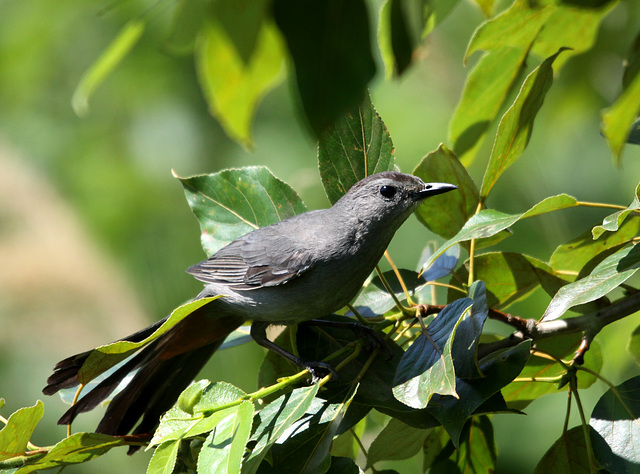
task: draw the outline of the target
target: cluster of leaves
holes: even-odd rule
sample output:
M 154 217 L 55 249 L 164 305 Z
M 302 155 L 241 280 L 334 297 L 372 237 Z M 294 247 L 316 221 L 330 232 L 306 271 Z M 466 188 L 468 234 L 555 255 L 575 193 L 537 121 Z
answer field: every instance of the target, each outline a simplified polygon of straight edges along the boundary
M 497 462 L 491 419 L 499 413 L 518 413 L 542 395 L 564 388 L 576 402 L 582 423 L 566 429 L 538 464 L 537 472 L 589 472 L 601 467 L 611 472 L 634 472 L 638 467 L 640 377 L 614 387 L 599 375 L 603 360 L 595 336 L 603 326 L 640 309 L 639 292 L 625 283 L 640 267 L 640 256 L 636 244 L 640 222 L 640 189 L 636 189 L 630 205 L 624 206 L 571 241 L 559 245 L 546 262 L 521 253 L 487 250 L 512 234 L 510 228 L 519 221 L 563 209 L 604 206 L 563 194 L 546 198 L 523 213 L 509 214 L 486 207 L 486 200 L 502 176 L 526 148 L 537 115 L 556 73 L 568 56 L 590 49 L 601 21 L 617 2 L 598 1 L 585 5 L 549 0 L 537 2 L 518 1 L 478 27 L 466 52 L 485 51 L 471 71 L 450 126 L 450 148 L 442 145 L 425 157 L 412 172 L 425 180 L 455 183 L 459 191 L 427 200 L 416 212 L 420 221 L 445 242 L 427 252 L 418 272 L 394 269 L 371 279 L 342 318 L 357 318 L 385 334 L 385 346 L 371 347 L 344 329 L 300 326 L 294 336 L 289 328 L 277 341 L 307 360 L 327 360 L 337 369 L 339 380 L 328 377 L 313 386 L 304 386 L 305 373 L 297 373 L 282 359 L 269 353 L 259 372 L 260 390 L 250 394 L 223 382 L 198 381 L 184 392 L 175 407 L 166 413 L 148 447 L 156 447 L 148 472 L 357 472 L 385 460 L 404 459 L 423 452 L 424 470 L 492 472 Z M 364 1 L 275 2 L 238 2 L 238 10 L 221 0 L 211 10 L 202 2 L 183 2 L 177 20 L 175 37 L 194 48 L 206 98 L 231 135 L 247 143 L 251 118 L 256 102 L 279 71 L 285 49 L 280 34 L 284 36 L 295 70 L 303 109 L 318 139 L 319 172 L 331 203 L 363 176 L 395 168 L 392 140 L 363 88 L 374 73 Z M 306 210 L 297 193 L 264 168 L 252 167 L 181 179 L 189 203 L 202 227 L 202 245 L 209 254 L 251 230 Z M 140 440 L 78 432 L 50 448 L 38 448 L 28 442 L 43 411 L 41 402 L 13 413 L 0 433 L 0 466 L 21 473 L 88 461 L 117 446 L 137 444 Z M 382 8 L 379 38 L 386 67 L 400 75 L 410 63 L 420 35 L 429 33 L 456 2 L 418 2 L 387 0 Z M 637 50 L 631 50 L 621 97 L 603 113 L 603 132 L 617 160 L 629 136 L 640 105 Z M 180 307 L 149 339 L 131 346 L 120 343 L 98 348 L 83 367 L 82 380 L 88 382 L 195 310 L 202 300 Z M 76 104 L 83 103 L 97 83 L 143 32 L 144 21 L 138 19 L 128 27 L 80 85 Z M 538 287 L 549 293 L 550 302 L 544 313 L 527 320 L 504 313 L 514 302 L 525 300 Z M 478 187 L 467 171 L 494 121 L 499 123 L 482 182 Z M 599 378 L 610 386 L 588 418 L 578 393 Z M 488 316 L 518 329 L 509 339 L 482 330 Z M 366 449 L 361 437 L 370 418 L 387 423 Z M 640 360 L 640 327 L 629 340 L 630 351 Z M 488 13 L 494 2 L 477 1 Z M 450 288 L 446 294 L 433 290 L 436 284 Z M 321 44 L 327 63 L 317 60 Z M 241 38 L 234 31 L 255 32 Z

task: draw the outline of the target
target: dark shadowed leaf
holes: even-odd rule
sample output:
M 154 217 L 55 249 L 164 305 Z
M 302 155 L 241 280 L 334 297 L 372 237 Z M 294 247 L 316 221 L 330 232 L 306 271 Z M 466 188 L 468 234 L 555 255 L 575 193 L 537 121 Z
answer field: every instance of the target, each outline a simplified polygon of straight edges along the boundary
M 425 264 L 429 259 L 434 250 L 434 244 L 432 241 L 423 251 L 419 263 L 419 268 L 420 276 L 426 281 L 434 281 L 450 274 L 451 274 L 457 265 L 460 255 L 460 248 L 458 245 L 454 245 L 448 249 L 428 267 L 425 267 Z
M 556 58 L 563 51 L 562 49 L 555 54 L 549 57 L 539 66 L 527 76 L 513 104 L 504 115 L 500 122 L 491 154 L 483 180 L 480 192 L 483 199 L 487 197 L 500 176 L 518 159 L 528 144 L 532 131 L 535 118 L 553 81 L 553 74 L 552 65 Z
M 428 182 L 444 182 L 456 185 L 458 189 L 444 196 L 436 196 L 424 201 L 416 211 L 416 215 L 423 224 L 433 232 L 445 238 L 451 238 L 460 230 L 469 218 L 477 211 L 479 200 L 478 188 L 453 152 L 441 144 L 436 151 L 429 153 L 414 170 L 413 174 Z
M 469 309 L 473 302 L 470 298 L 462 298 L 446 306 L 413 343 L 405 353 L 397 368 L 393 384 L 393 394 L 401 402 L 413 408 L 425 408 L 434 394 L 449 394 L 457 396 L 452 354 L 453 338 L 457 327 L 464 313 Z
M 301 199 L 291 187 L 277 178 L 265 167 L 246 167 L 239 169 L 229 169 L 217 173 L 186 178 L 178 178 L 183 185 L 187 200 L 200 225 L 201 231 L 201 242 L 206 254 L 210 256 L 225 245 L 255 229 L 273 224 L 286 218 L 307 211 Z
M 294 0 L 275 0 L 273 4 L 273 11 L 276 22 L 286 40 L 293 63 L 300 97 L 305 114 L 310 125 L 316 136 L 320 137 L 343 113 L 359 103 L 365 96 L 367 83 L 373 78 L 376 68 L 371 49 L 368 12 L 364 0 L 331 0 L 308 2 L 302 2 Z
M 392 417 L 385 427 L 378 435 L 371 444 L 368 451 L 367 462 L 367 467 L 372 466 L 379 461 L 408 459 L 414 455 L 422 448 L 425 441 L 430 432 L 429 430 L 417 429 L 410 426 Z
M 564 367 L 551 358 L 538 355 L 534 353 L 528 360 L 526 365 L 515 381 L 502 389 L 503 396 L 510 408 L 521 410 L 525 408 L 533 401 L 544 395 L 558 392 L 558 383 L 566 371 Z M 568 334 L 540 341 L 536 345 L 537 351 L 549 353 L 562 360 L 571 360 L 581 341 L 581 334 Z M 603 361 L 600 346 L 596 340 L 591 342 L 591 346 L 585 357 L 585 367 L 596 373 L 600 372 Z M 590 387 L 597 379 L 587 372 L 581 371 L 577 374 L 578 388 L 583 389 Z M 564 385 L 561 390 L 567 391 L 569 385 Z
M 21 408 L 10 415 L 4 426 L 0 431 L 0 462 L 13 457 L 24 455 L 31 437 L 37 425 L 44 413 L 44 404 L 39 400 L 34 406 Z
M 341 115 L 335 123 L 320 139 L 318 143 L 318 160 L 320 173 L 325 191 L 332 205 L 357 182 L 367 176 L 380 172 L 394 169 L 394 153 L 392 140 L 384 123 L 376 111 L 368 94 L 361 104 Z
M 593 410 L 591 417 L 590 424 L 604 440 L 617 460 L 623 462 L 627 469 L 623 471 L 618 470 L 613 472 L 640 472 L 640 452 L 637 448 L 640 441 L 640 377 L 634 377 L 613 388 L 609 389 L 599 400 Z M 597 454 L 599 460 L 602 457 Z
M 446 395 L 434 395 L 428 409 L 442 424 L 446 429 L 455 445 L 458 446 L 461 433 L 468 417 L 472 415 L 485 401 L 489 399 L 503 387 L 510 383 L 520 372 L 528 360 L 531 341 L 524 341 L 516 346 L 501 352 L 492 354 L 480 360 L 480 369 L 485 377 L 467 380 L 456 379 L 456 388 L 459 398 Z
M 489 307 L 487 303 L 486 290 L 485 285 L 483 281 L 475 281 L 469 289 L 469 296 L 473 301 L 470 313 L 465 313 L 458 326 L 452 349 L 452 353 L 456 377 L 464 379 L 478 377 L 482 375 L 479 371 L 477 359 L 476 355 L 478 342 L 486 319 L 488 315 Z
M 640 364 L 640 326 L 635 328 L 630 337 L 627 345 L 627 349 L 631 355 L 632 354 L 636 361 L 636 363 Z
M 553 320 L 559 318 L 570 308 L 577 305 L 593 301 L 607 294 L 629 278 L 640 268 L 640 247 L 630 244 L 603 260 L 588 276 L 562 287 L 556 294 L 542 316 L 541 320 Z
M 497 472 L 497 457 L 493 429 L 490 418 L 486 416 L 480 416 L 471 418 L 464 431 L 460 441 L 460 447 L 450 458 L 456 462 L 461 472 L 479 474 L 492 474 Z
M 584 431 L 582 426 L 577 426 L 564 433 L 551 447 L 545 454 L 536 467 L 534 474 L 545 474 L 550 472 L 572 474 L 590 474 L 593 472 L 589 465 L 587 448 Z

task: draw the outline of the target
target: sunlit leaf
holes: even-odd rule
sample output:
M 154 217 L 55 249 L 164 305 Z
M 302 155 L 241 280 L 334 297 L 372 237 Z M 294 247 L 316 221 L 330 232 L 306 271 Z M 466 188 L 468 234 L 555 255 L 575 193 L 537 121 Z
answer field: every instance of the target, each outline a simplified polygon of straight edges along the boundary
M 256 416 L 255 429 L 250 439 L 256 443 L 250 454 L 243 463 L 242 470 L 243 474 L 255 473 L 259 467 L 262 460 L 272 446 L 286 431 L 290 426 L 306 413 L 319 389 L 318 384 L 313 386 L 294 390 L 289 394 L 283 395 L 262 409 Z
M 515 381 L 502 389 L 503 396 L 510 408 L 522 410 L 528 406 L 531 402 L 545 395 L 568 390 L 569 386 L 565 385 L 559 390 L 558 385 L 560 380 L 566 372 L 565 368 L 553 359 L 540 355 L 541 352 L 546 352 L 562 360 L 570 361 L 578 348 L 581 341 L 581 334 L 568 334 L 542 340 L 536 343 L 536 348 L 540 353 L 531 355 L 526 365 Z M 602 352 L 597 340 L 594 340 L 585 356 L 584 366 L 594 372 L 599 374 L 603 363 Z M 585 389 L 591 386 L 598 378 L 585 371 L 580 371 L 577 376 L 578 388 Z
M 202 27 L 196 46 L 196 62 L 199 79 L 211 112 L 219 121 L 229 136 L 247 147 L 252 144 L 251 127 L 257 106 L 262 97 L 276 85 L 281 76 L 284 54 L 284 47 L 273 24 L 264 23 L 259 32 L 256 46 L 249 59 L 245 61 L 221 23 L 209 21 Z
M 257 228 L 267 226 L 306 211 L 304 204 L 295 191 L 288 185 L 274 176 L 266 167 L 246 167 L 239 169 L 228 169 L 217 173 L 186 178 L 178 178 L 183 185 L 188 203 L 199 222 L 201 230 L 201 243 L 207 255 L 212 255 L 223 246 Z
M 637 448 L 640 437 L 640 377 L 634 377 L 613 388 L 609 389 L 599 400 L 593 410 L 591 417 L 590 424 L 606 442 L 611 453 L 607 455 L 601 455 L 598 445 L 594 446 L 598 458 L 606 469 L 610 469 L 610 472 L 637 472 L 640 465 L 640 452 Z
M 517 0 L 505 11 L 482 24 L 475 32 L 469 43 L 465 57 L 466 61 L 475 51 L 482 50 L 486 51 L 503 47 L 505 43 L 505 38 L 508 38 L 508 44 L 512 47 L 527 49 L 547 20 L 557 7 L 553 4 L 539 7 L 525 0 Z
M 198 458 L 198 472 L 209 472 L 235 474 L 240 472 L 241 464 L 245 450 L 245 446 L 250 435 L 254 408 L 250 401 L 245 401 L 238 405 L 221 421 L 217 423 L 205 440 Z
M 102 455 L 114 447 L 123 446 L 127 446 L 127 442 L 121 437 L 115 437 L 98 433 L 82 433 L 76 433 L 64 439 L 58 443 L 43 457 L 37 460 L 35 463 L 24 466 L 15 471 L 15 474 L 27 474 L 32 472 L 55 468 L 86 462 Z
M 369 20 L 364 0 L 333 0 L 318 2 L 302 2 L 295 0 L 274 0 L 273 11 L 275 20 L 286 40 L 294 67 L 299 94 L 306 117 L 315 135 L 319 138 L 344 113 L 360 103 L 366 95 L 366 88 L 376 71 L 370 41 Z
M 640 248 L 635 245 L 628 245 L 602 261 L 588 276 L 562 287 L 551 301 L 541 319 L 547 321 L 556 319 L 563 315 L 568 309 L 574 306 L 596 300 L 610 292 L 634 274 L 640 266 Z
M 593 239 L 597 239 L 606 231 L 617 231 L 630 213 L 640 210 L 640 185 L 638 185 L 635 190 L 634 198 L 627 209 L 618 211 L 604 218 L 602 225 L 595 226 L 592 230 Z
M 424 201 L 416 211 L 416 215 L 421 222 L 433 232 L 445 238 L 449 238 L 453 236 L 462 228 L 465 223 L 477 210 L 479 199 L 478 188 L 452 151 L 445 146 L 441 144 L 438 149 L 428 154 L 418 165 L 412 173 L 426 182 L 443 182 L 457 185 L 458 189 L 444 196 L 436 196 Z
M 3 427 L 0 431 L 0 461 L 8 459 L 17 456 L 21 456 L 25 454 L 28 443 L 37 425 L 44 413 L 44 404 L 38 400 L 34 406 L 21 408 L 11 414 Z
M 564 272 L 578 272 L 590 261 L 598 255 L 608 250 L 627 242 L 637 234 L 640 227 L 640 219 L 636 218 L 631 218 L 624 221 L 617 231 L 603 231 L 595 241 L 591 229 L 587 230 L 576 237 L 557 247 L 550 258 L 549 263 L 554 270 Z
M 88 102 L 90 97 L 97 88 L 106 78 L 120 63 L 127 55 L 140 39 L 144 31 L 146 24 L 143 20 L 135 19 L 130 21 L 126 24 L 107 48 L 88 70 L 83 75 L 79 83 L 74 92 L 72 99 L 72 106 L 76 114 L 83 116 L 87 114 L 89 110 L 89 106 Z
M 560 49 L 557 53 L 547 58 L 532 72 L 526 78 L 514 102 L 504 115 L 499 124 L 494 144 L 483 180 L 480 192 L 483 199 L 487 197 L 500 176 L 518 159 L 526 147 L 531 136 L 535 118 L 553 81 L 553 62 L 564 49 Z
M 155 449 L 151 459 L 147 468 L 146 474 L 172 474 L 177 460 L 178 453 L 180 449 L 180 440 L 172 440 L 164 442 L 158 446 Z
M 463 164 L 467 166 L 471 164 L 490 127 L 523 68 L 528 51 L 528 47 L 520 47 L 516 48 L 509 45 L 495 48 L 485 53 L 475 65 L 472 71 L 468 74 L 461 97 L 449 125 L 449 141 L 453 143 L 453 149 Z
M 455 331 L 464 314 L 473 302 L 468 298 L 462 298 L 446 306 L 413 343 L 405 353 L 397 368 L 393 384 L 393 394 L 401 402 L 413 408 L 425 408 L 434 394 L 449 394 L 457 397 L 453 361 L 451 353 Z
M 180 306 L 174 310 L 164 323 L 149 336 L 141 341 L 137 342 L 125 341 L 119 341 L 98 347 L 91 351 L 78 372 L 78 381 L 83 384 L 86 384 L 105 371 L 114 366 L 136 351 L 150 342 L 156 339 L 173 327 L 185 318 L 197 311 L 208 311 L 204 307 L 206 304 L 219 298 L 220 296 L 199 299 Z
M 468 220 L 458 234 L 447 241 L 440 248 L 434 252 L 425 264 L 425 266 L 429 266 L 449 248 L 456 244 L 467 240 L 485 238 L 491 237 L 506 229 L 516 223 L 520 219 L 534 216 L 545 213 L 577 206 L 577 201 L 574 197 L 564 194 L 549 197 L 538 203 L 524 213 L 518 214 L 508 214 L 492 209 L 485 209 L 474 215 Z
M 325 191 L 332 205 L 357 182 L 367 176 L 384 171 L 393 170 L 395 166 L 393 144 L 387 128 L 375 109 L 368 94 L 362 103 L 356 108 L 345 113 L 327 131 L 320 139 L 318 143 L 318 160 L 320 173 Z

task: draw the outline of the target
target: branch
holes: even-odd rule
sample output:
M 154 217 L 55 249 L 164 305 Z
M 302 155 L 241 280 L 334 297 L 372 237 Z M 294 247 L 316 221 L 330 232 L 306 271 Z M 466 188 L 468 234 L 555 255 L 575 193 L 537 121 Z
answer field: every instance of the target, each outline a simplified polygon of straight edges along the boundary
M 522 326 L 507 338 L 492 343 L 482 344 L 478 350 L 478 357 L 480 358 L 494 351 L 514 346 L 526 339 L 531 339 L 535 341 L 559 335 L 580 332 L 584 333 L 583 341 L 574 358 L 575 363 L 581 364 L 584 354 L 588 348 L 591 340 L 604 327 L 634 313 L 640 309 L 640 292 L 636 292 L 628 297 L 621 299 L 602 309 L 576 317 L 549 321 L 537 321 L 533 319 L 525 319 L 519 318 L 510 320 L 499 317 L 495 319 L 501 319 L 513 325 L 517 324 Z M 511 318 L 515 317 L 508 315 L 503 315 Z

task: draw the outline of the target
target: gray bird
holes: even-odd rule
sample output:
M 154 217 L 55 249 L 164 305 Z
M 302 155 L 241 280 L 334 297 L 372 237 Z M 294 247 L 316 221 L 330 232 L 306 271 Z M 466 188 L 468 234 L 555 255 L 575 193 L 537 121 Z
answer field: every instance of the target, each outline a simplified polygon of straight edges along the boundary
M 295 324 L 331 314 L 351 301 L 382 256 L 397 229 L 417 208 L 425 198 L 457 189 L 454 185 L 443 183 L 425 183 L 417 177 L 393 171 L 387 171 L 370 176 L 358 182 L 330 208 L 307 212 L 251 232 L 227 245 L 208 259 L 186 270 L 206 285 L 197 298 L 224 295 L 195 311 L 174 327 L 139 351 L 70 408 L 59 420 L 58 424 L 68 424 L 80 413 L 90 410 L 109 396 L 127 374 L 138 369 L 130 382 L 110 403 L 96 431 L 113 435 L 125 435 L 140 421 L 132 434 L 153 433 L 162 414 L 169 409 L 228 335 L 246 321 L 252 321 L 251 334 L 258 344 L 274 350 L 313 373 L 319 369 L 330 369 L 326 364 L 303 361 L 283 350 L 266 338 L 266 327 L 271 324 Z M 91 352 L 87 351 L 57 363 L 42 392 L 47 395 L 78 385 L 78 371 Z M 167 318 L 123 339 L 138 342 L 152 334 Z

